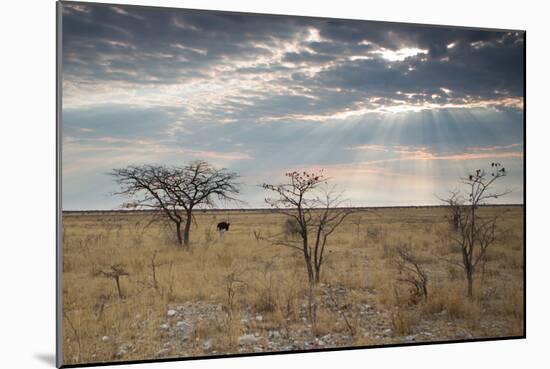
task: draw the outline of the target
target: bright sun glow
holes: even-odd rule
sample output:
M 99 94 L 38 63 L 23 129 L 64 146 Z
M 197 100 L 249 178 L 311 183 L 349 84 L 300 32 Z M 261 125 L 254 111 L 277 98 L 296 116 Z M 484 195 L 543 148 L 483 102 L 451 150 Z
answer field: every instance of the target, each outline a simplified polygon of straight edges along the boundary
M 427 54 L 428 50 L 424 49 L 414 48 L 404 48 L 396 50 L 392 50 L 383 48 L 379 50 L 373 51 L 374 54 L 379 54 L 385 59 L 392 62 L 401 61 L 405 60 L 407 58 L 415 56 L 421 54 Z

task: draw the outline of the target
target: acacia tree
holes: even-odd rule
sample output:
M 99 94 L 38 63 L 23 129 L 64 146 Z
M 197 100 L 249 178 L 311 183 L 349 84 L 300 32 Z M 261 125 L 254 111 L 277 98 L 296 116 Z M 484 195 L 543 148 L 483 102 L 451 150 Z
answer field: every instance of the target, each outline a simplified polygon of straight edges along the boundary
M 297 232 L 299 237 L 290 239 L 281 234 L 264 238 L 273 244 L 288 247 L 296 250 L 303 254 L 310 285 L 314 285 L 319 282 L 323 263 L 326 259 L 326 246 L 329 237 L 352 211 L 348 208 L 342 207 L 344 201 L 341 193 L 336 193 L 333 187 L 324 191 L 319 191 L 319 186 L 329 180 L 324 177 L 322 172 L 316 173 L 292 171 L 285 174 L 288 180 L 285 184 L 262 184 L 263 188 L 275 194 L 275 197 L 264 199 L 273 209 L 278 209 L 296 224 Z
M 238 174 L 224 168 L 216 169 L 206 161 L 198 160 L 182 166 L 143 165 L 139 166 L 129 166 L 124 168 L 116 169 L 109 173 L 120 187 L 120 191 L 114 194 L 130 197 L 131 200 L 123 205 L 127 208 L 140 209 L 154 209 L 158 215 L 174 224 L 178 244 L 188 248 L 189 246 L 191 224 L 194 210 L 198 208 L 211 207 L 215 206 L 216 201 L 238 201 L 235 196 L 239 194 Z
M 496 226 L 499 216 L 480 215 L 480 209 L 491 199 L 496 199 L 509 193 L 509 191 L 493 191 L 495 182 L 506 175 L 506 169 L 499 163 L 491 163 L 490 173 L 480 168 L 460 181 L 466 186 L 465 192 L 459 191 L 452 192 L 448 198 L 443 200 L 448 206 L 448 210 L 453 222 L 454 230 L 450 236 L 452 241 L 460 247 L 462 260 L 456 264 L 464 269 L 467 282 L 467 294 L 470 299 L 473 295 L 473 278 L 479 264 L 484 262 L 488 248 L 498 240 L 500 233 Z

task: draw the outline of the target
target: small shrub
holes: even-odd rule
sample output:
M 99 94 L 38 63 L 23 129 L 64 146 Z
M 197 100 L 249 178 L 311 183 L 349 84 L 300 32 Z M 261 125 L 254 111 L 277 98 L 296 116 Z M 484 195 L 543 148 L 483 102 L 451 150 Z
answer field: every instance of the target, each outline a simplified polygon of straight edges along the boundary
M 408 335 L 413 333 L 413 327 L 417 324 L 418 320 L 418 316 L 416 312 L 399 308 L 392 312 L 391 319 L 391 325 L 394 332 L 399 335 Z
M 205 232 L 204 237 L 205 243 L 209 244 L 213 242 L 214 238 L 214 233 L 211 228 L 206 228 L 204 234 Z
M 285 237 L 290 238 L 294 238 L 299 236 L 301 231 L 300 225 L 296 219 L 291 217 L 288 217 L 285 221 L 283 225 L 283 233 Z
M 369 227 L 367 230 L 367 236 L 371 241 L 376 242 L 376 243 L 381 241 L 383 234 L 383 233 L 380 227 Z

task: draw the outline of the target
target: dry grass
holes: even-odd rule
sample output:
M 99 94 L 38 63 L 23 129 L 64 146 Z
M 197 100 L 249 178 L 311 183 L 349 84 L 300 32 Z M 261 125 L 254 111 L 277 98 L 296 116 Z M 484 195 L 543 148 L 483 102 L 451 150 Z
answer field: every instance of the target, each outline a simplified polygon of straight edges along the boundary
M 441 208 L 380 209 L 376 213 L 362 212 L 349 217 L 329 241 L 329 255 L 322 273 L 322 284 L 316 294 L 318 298 L 317 318 L 313 328 L 301 312 L 307 301 L 307 278 L 301 256 L 289 249 L 272 246 L 255 238 L 253 232 L 260 229 L 264 234 L 280 232 L 286 219 L 280 214 L 265 212 L 209 212 L 196 214 L 197 223 L 191 233 L 192 245 L 190 253 L 177 248 L 170 232 L 155 222 L 145 228 L 150 219 L 144 214 L 64 214 L 63 322 L 64 360 L 66 364 L 118 360 L 117 352 L 124 348 L 124 360 L 150 359 L 163 348 L 167 338 L 159 326 L 166 322 L 166 311 L 174 304 L 197 301 L 222 306 L 222 318 L 202 320 L 195 328 L 192 339 L 181 344 L 176 356 L 208 354 L 201 343 L 208 339 L 218 353 L 239 353 L 239 336 L 254 331 L 262 334 L 274 329 L 288 335 L 307 328 L 317 337 L 333 333 L 350 337 L 344 318 L 349 320 L 354 327 L 353 337 L 343 341 L 344 345 L 371 345 L 403 341 L 402 336 L 430 331 L 430 341 L 471 337 L 515 336 L 523 334 L 523 209 L 519 207 L 494 207 L 483 210 L 492 213 L 508 210 L 499 227 L 510 232 L 504 240 L 489 250 L 489 259 L 484 271 L 476 275 L 474 300 L 465 299 L 465 282 L 462 270 L 443 261 L 440 257 L 461 259 L 446 240 L 447 225 Z M 397 281 L 397 271 L 394 262 L 395 248 L 404 243 L 409 243 L 429 274 L 429 300 L 412 304 L 408 287 Z M 341 285 L 346 294 L 335 308 L 321 299 L 323 286 Z M 115 281 L 98 273 L 116 264 L 122 264 L 129 275 L 119 277 L 124 299 L 119 298 Z M 379 321 L 363 318 L 354 312 L 355 307 L 365 304 L 376 306 Z M 215 228 L 217 221 L 231 220 L 231 229 L 221 242 Z M 392 333 L 384 337 L 372 338 L 375 330 L 391 329 Z M 244 325 L 242 318 L 262 315 L 262 322 L 251 321 Z M 151 265 L 154 256 L 155 276 Z

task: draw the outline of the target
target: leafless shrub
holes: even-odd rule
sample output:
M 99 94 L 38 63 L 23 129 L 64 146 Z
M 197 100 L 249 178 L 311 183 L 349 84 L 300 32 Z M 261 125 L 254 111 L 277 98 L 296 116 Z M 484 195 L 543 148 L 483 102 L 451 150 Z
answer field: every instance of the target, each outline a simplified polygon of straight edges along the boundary
M 241 276 L 247 271 L 245 270 L 241 271 L 233 271 L 225 275 L 224 279 L 224 283 L 226 294 L 226 299 L 225 303 L 223 307 L 227 313 L 231 321 L 233 318 L 236 306 L 235 297 L 238 290 L 247 284 Z
M 99 270 L 97 274 L 104 276 L 104 277 L 113 279 L 115 281 L 118 294 L 119 298 L 122 299 L 124 298 L 121 288 L 120 281 L 120 277 L 125 276 L 129 276 L 129 274 L 124 268 L 123 264 L 114 264 L 109 267 L 108 270 Z
M 425 301 L 428 299 L 428 277 L 426 272 L 422 266 L 418 257 L 414 255 L 410 245 L 402 245 L 395 249 L 397 257 L 395 261 L 397 265 L 399 274 L 397 281 L 404 283 L 410 286 L 410 304 L 417 304 L 421 299 Z
M 372 226 L 367 228 L 367 237 L 372 241 L 377 243 L 380 242 L 383 236 L 383 233 L 380 227 Z
M 273 268 L 274 264 L 273 261 L 263 262 L 260 278 L 257 278 L 256 283 L 257 285 L 255 289 L 258 297 L 255 302 L 255 306 L 256 310 L 264 312 L 271 312 L 275 311 L 277 304 L 276 287 L 276 283 L 275 278 L 273 274 Z
M 160 289 L 159 288 L 159 284 L 157 278 L 157 269 L 162 266 L 168 264 L 168 262 L 159 262 L 156 260 L 157 256 L 158 250 L 155 250 L 150 258 L 149 263 L 149 265 L 151 269 L 152 277 L 151 275 L 152 281 L 152 287 L 156 290 Z
M 300 231 L 301 233 L 299 222 L 294 218 L 288 217 L 285 221 L 282 228 L 283 228 L 283 233 L 286 238 L 295 238 L 300 236 Z
M 207 244 L 211 244 L 213 242 L 214 238 L 214 233 L 212 229 L 210 228 L 206 228 L 204 231 L 205 241 Z
M 94 309 L 96 312 L 98 321 L 102 319 L 104 311 L 108 301 L 110 300 L 111 296 L 111 294 L 106 295 L 104 294 L 100 294 L 95 305 L 94 304 Z
M 417 322 L 418 318 L 415 312 L 407 310 L 401 308 L 397 308 L 391 312 L 391 324 L 392 330 L 396 333 L 400 335 L 407 335 L 413 333 L 413 329 Z
M 327 294 L 332 305 L 335 311 L 336 310 L 337 311 L 344 321 L 347 329 L 352 337 L 356 337 L 355 336 L 357 332 L 356 329 L 357 327 L 353 324 L 352 324 L 351 320 L 340 305 L 330 289 L 330 287 L 327 291 Z

